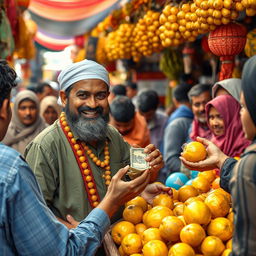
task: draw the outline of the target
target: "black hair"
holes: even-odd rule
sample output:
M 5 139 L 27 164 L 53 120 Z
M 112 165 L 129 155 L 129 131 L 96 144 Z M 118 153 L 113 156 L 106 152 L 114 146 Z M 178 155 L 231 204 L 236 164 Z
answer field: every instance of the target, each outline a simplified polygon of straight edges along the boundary
M 191 85 L 184 83 L 177 85 L 173 90 L 173 96 L 177 101 L 182 103 L 185 102 L 189 102 L 188 93 L 191 88 Z
M 134 90 L 137 90 L 138 86 L 137 87 L 137 83 L 131 82 L 129 84 L 128 82 L 126 86 L 129 87 Z
M 38 84 L 36 88 L 36 93 L 43 93 L 45 87 L 47 87 L 51 88 L 52 87 L 48 84 L 50 83 L 42 82 Z
M 113 118 L 118 122 L 128 122 L 132 120 L 134 118 L 135 114 L 135 107 L 131 100 L 131 99 L 126 96 L 117 96 L 112 102 L 110 105 L 110 112 Z
M 157 92 L 153 90 L 148 90 L 146 91 L 142 91 L 138 96 L 138 102 L 137 100 L 138 105 L 138 109 L 142 112 L 144 113 L 149 111 L 152 110 L 156 110 L 158 106 L 159 102 L 159 98 Z
M 5 60 L 0 60 L 0 107 L 1 107 L 4 100 L 9 97 L 10 94 L 13 87 L 14 87 L 18 84 L 16 82 L 17 76 L 16 72 L 11 68 Z
M 209 84 L 200 84 L 200 83 L 196 85 L 191 88 L 188 93 L 188 97 L 190 101 L 192 101 L 192 97 L 197 96 L 198 96 L 203 93 L 208 91 L 210 94 L 211 96 L 211 92 L 212 86 Z
M 120 95 L 125 96 L 126 96 L 126 87 L 124 85 L 120 84 L 113 86 L 111 92 L 112 90 L 112 93 L 116 96 Z

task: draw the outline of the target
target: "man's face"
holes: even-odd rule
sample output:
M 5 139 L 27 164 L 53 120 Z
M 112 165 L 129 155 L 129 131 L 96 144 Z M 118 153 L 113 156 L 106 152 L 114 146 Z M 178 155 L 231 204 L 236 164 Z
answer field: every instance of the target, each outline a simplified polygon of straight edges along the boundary
M 50 125 L 54 123 L 55 119 L 56 121 L 58 117 L 58 114 L 54 108 L 50 106 L 49 105 L 43 114 L 44 120 L 45 118 L 46 123 Z
M 119 132 L 120 134 L 124 136 L 128 134 L 133 130 L 134 126 L 134 118 L 128 122 L 120 122 L 116 121 L 110 114 L 110 124 L 116 128 Z
M 49 96 L 54 96 L 56 94 L 53 89 L 49 86 L 44 86 L 43 92 L 40 94 L 38 94 L 38 99 L 41 101 L 44 97 Z
M 38 110 L 35 102 L 34 102 L 30 100 L 22 100 L 18 107 L 18 116 L 22 124 L 26 125 L 24 126 L 29 126 L 34 124 L 36 122 Z
M 148 123 L 152 120 L 155 115 L 156 110 L 150 110 L 147 112 L 143 112 L 139 111 L 140 115 L 144 116 L 145 120 L 146 118 L 147 123 Z
M 256 134 L 256 127 L 252 120 L 249 112 L 246 105 L 243 92 L 241 94 L 240 100 L 241 104 L 241 108 L 240 113 L 243 130 L 245 134 L 245 137 L 250 140 L 253 140 Z
M 216 108 L 212 107 L 211 106 L 209 113 L 209 122 L 210 128 L 212 131 L 216 136 L 220 136 L 224 134 L 225 132 L 225 128 L 224 121 L 222 117 L 219 112 L 218 112 Z
M 2 113 L 5 112 L 7 116 L 7 118 L 3 120 L 1 120 L 0 125 L 0 141 L 5 137 L 9 124 L 11 120 L 12 114 L 12 110 L 10 104 L 10 94 L 9 97 L 5 99 L 3 103 L 2 104 L 1 109 Z
M 71 90 L 68 98 L 64 103 L 64 107 L 67 117 L 69 123 L 71 128 L 80 139 L 84 141 L 92 141 L 104 139 L 106 134 L 106 130 L 109 112 L 109 106 L 107 98 L 108 98 L 109 92 L 107 84 L 101 80 L 97 79 L 92 79 L 88 80 L 84 80 L 74 83 Z
M 205 106 L 211 99 L 211 97 L 210 92 L 206 91 L 197 96 L 193 96 L 191 97 L 192 103 L 192 110 L 194 114 L 196 119 L 200 122 L 202 123 L 206 123 L 207 121 L 206 117 Z

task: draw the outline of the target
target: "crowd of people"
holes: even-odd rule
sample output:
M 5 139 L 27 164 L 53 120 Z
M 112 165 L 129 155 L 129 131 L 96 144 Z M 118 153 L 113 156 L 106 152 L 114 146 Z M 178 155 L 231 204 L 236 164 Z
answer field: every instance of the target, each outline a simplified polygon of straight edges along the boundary
M 51 255 L 104 255 L 101 242 L 110 224 L 120 218 L 121 207 L 130 199 L 139 194 L 147 200 L 162 192 L 171 194 L 171 189 L 153 181 L 160 181 L 164 183 L 167 177 L 174 172 L 184 172 L 189 175 L 188 169 L 203 171 L 215 168 L 220 170 L 221 186 L 232 194 L 235 214 L 235 232 L 233 242 L 233 255 L 251 255 L 255 248 L 253 240 L 256 230 L 254 226 L 254 207 L 242 199 L 249 198 L 253 201 L 256 188 L 255 172 L 256 168 L 255 156 L 256 120 L 256 86 L 254 85 L 256 77 L 256 55 L 248 60 L 244 67 L 242 79 L 233 78 L 219 81 L 214 84 L 187 84 L 183 82 L 177 85 L 173 92 L 173 103 L 176 109 L 168 116 L 160 106 L 159 96 L 155 90 L 139 90 L 136 83 L 110 85 L 108 73 L 104 67 L 93 61 L 85 60 L 70 65 L 62 70 L 58 78 L 59 93 L 48 83 L 42 83 L 35 89 L 27 88 L 16 95 L 11 107 L 11 89 L 16 86 L 16 72 L 4 61 L 0 62 L 0 153 L 0 190 L 2 210 L 0 217 L 1 228 L 0 233 L 4 242 L 0 249 L 4 255 L 46 255 L 47 251 Z M 130 163 L 130 147 L 142 147 L 148 155 L 146 159 L 151 168 L 132 181 L 126 174 Z M 207 146 L 208 156 L 206 160 L 196 163 L 187 162 L 181 155 L 183 145 L 193 140 L 198 140 Z

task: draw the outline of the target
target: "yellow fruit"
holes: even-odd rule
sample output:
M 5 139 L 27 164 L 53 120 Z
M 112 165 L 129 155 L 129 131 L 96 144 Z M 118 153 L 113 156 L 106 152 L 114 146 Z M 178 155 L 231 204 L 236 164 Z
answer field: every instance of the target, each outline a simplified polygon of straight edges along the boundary
M 183 150 L 182 155 L 187 161 L 196 162 L 203 160 L 206 158 L 207 154 L 205 146 L 201 143 L 196 141 L 194 141 L 185 145 L 184 149 Z
M 184 226 L 187 225 L 187 224 L 183 215 L 182 216 L 178 216 L 179 219 L 183 222 Z
M 230 208 L 229 203 L 225 196 L 219 193 L 212 193 L 208 195 L 204 202 L 209 208 L 211 211 L 213 218 L 222 217 L 226 216 L 228 213 Z
M 231 239 L 233 232 L 233 224 L 226 218 L 221 217 L 211 220 L 211 221 L 207 228 L 207 231 L 208 235 L 219 237 L 224 242 L 230 239 Z
M 215 193 L 219 193 L 225 196 L 229 203 L 231 204 L 231 195 L 223 189 L 222 188 L 218 188 L 210 192 L 211 194 L 213 193 L 217 194 Z
M 225 247 L 223 243 L 220 238 L 213 236 L 207 236 L 203 241 L 201 245 L 201 249 L 202 253 L 206 256 L 217 256 L 221 255 L 221 254 L 225 249 Z
M 219 10 L 223 8 L 223 1 L 221 0 L 215 0 L 213 3 L 213 5 L 214 9 Z
M 249 16 L 255 16 L 256 14 L 256 9 L 252 8 L 246 8 L 246 15 Z
M 179 216 L 183 215 L 184 209 L 184 205 L 185 204 L 181 203 L 177 205 L 176 205 L 174 209 L 173 208 L 173 212 L 175 216 Z
M 232 251 L 231 249 L 225 249 L 221 255 L 222 256 L 229 256 Z
M 138 253 L 140 252 L 142 248 L 142 244 L 140 236 L 138 234 L 132 233 L 133 234 L 129 234 L 124 237 L 121 243 L 122 248 L 124 252 L 124 253 L 129 254 L 129 255 L 134 253 Z
M 147 229 L 143 232 L 142 237 L 142 242 L 144 246 L 147 242 L 148 242 L 152 240 L 162 240 L 160 233 L 160 230 L 157 228 L 150 228 L 148 229 Z
M 151 241 L 150 241 L 144 245 L 142 251 L 144 256 L 166 256 L 168 255 L 168 251 L 167 247 L 165 243 L 159 240 L 153 240 Z
M 135 226 L 136 233 L 140 235 L 141 237 L 143 233 L 147 228 L 145 225 L 146 224 L 140 223 Z
M 121 244 L 122 239 L 128 234 L 133 233 L 135 232 L 135 228 L 133 224 L 129 222 L 125 221 L 121 221 L 116 224 L 115 225 L 112 229 L 111 234 L 113 239 L 116 244 Z
M 193 179 L 192 183 L 193 184 L 191 185 L 197 189 L 199 193 L 205 193 L 209 191 L 211 187 L 211 183 L 206 179 L 207 178 L 201 177 L 200 176 Z
M 176 244 L 172 246 L 168 254 L 168 256 L 195 256 L 195 253 L 192 247 L 189 245 L 185 243 L 176 243 Z
M 159 230 L 162 238 L 163 237 L 165 240 L 170 241 L 178 241 L 180 232 L 184 226 L 184 224 L 178 217 L 174 216 L 168 216 L 163 219 L 161 225 L 160 223 Z
M 216 174 L 214 170 L 210 170 L 208 171 L 204 171 L 199 173 L 198 176 L 198 177 L 202 177 L 206 179 L 211 183 L 215 180 L 216 176 Z
M 228 242 L 226 243 L 226 247 L 227 249 L 231 249 L 232 251 L 232 239 L 228 240 Z
M 120 245 L 118 249 L 120 256 L 128 256 L 128 254 L 124 253 L 122 246 Z
M 180 234 L 180 238 L 183 243 L 186 243 L 192 246 L 192 247 L 196 247 L 199 246 L 206 236 L 205 231 L 202 227 L 201 225 L 194 223 L 187 225 L 181 230 Z
M 203 202 L 199 201 L 195 201 L 184 207 L 184 218 L 186 222 L 186 223 L 190 224 L 191 223 L 195 223 L 203 225 L 207 225 L 210 222 L 211 218 L 211 212 L 207 205 Z
M 177 190 L 173 188 L 172 189 L 171 187 L 172 191 L 173 200 L 177 200 L 178 198 L 178 190 Z
M 182 202 L 185 202 L 188 198 L 197 196 L 198 194 L 198 192 L 196 188 L 191 185 L 184 185 L 186 186 L 182 186 L 178 191 L 178 200 Z
M 173 199 L 167 194 L 160 194 L 156 196 L 153 201 L 153 206 L 164 206 L 169 208 L 172 209 L 174 208 Z
M 126 207 L 123 212 L 123 219 L 130 222 L 134 224 L 137 224 L 141 222 L 142 220 L 143 215 L 143 211 L 141 207 L 134 205 L 130 205 Z
M 192 197 L 186 200 L 184 204 L 187 205 L 195 201 L 199 201 L 203 202 L 204 201 L 201 197 L 197 196 L 198 197 Z
M 173 216 L 173 213 L 171 209 L 163 206 L 156 206 L 149 210 L 148 213 L 144 219 L 143 217 L 143 221 L 145 225 L 149 228 L 149 227 L 153 227 L 158 228 L 160 225 L 163 218 L 167 216 Z
M 133 254 L 129 255 L 131 256 L 143 256 L 143 254 L 137 253 Z
M 211 185 L 213 189 L 221 188 L 220 187 L 220 177 L 217 177 L 212 183 Z
M 147 209 L 147 204 L 146 200 L 142 197 L 140 196 L 138 196 L 134 198 L 126 203 L 125 206 L 133 205 L 140 206 L 143 210 L 144 213 Z

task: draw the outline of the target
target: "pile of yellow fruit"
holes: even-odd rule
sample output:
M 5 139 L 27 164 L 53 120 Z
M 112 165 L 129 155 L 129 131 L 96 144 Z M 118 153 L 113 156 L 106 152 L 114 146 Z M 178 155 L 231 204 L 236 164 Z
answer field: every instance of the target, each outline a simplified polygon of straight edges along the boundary
M 132 33 L 134 28 L 134 24 L 130 24 L 126 23 L 128 24 L 121 24 L 118 28 L 118 29 L 108 34 L 106 40 L 105 51 L 107 55 L 107 58 L 111 61 L 118 59 L 129 59 L 131 58 L 132 48 L 133 43 L 132 40 Z
M 111 232 L 113 240 L 119 247 L 119 252 L 121 256 L 125 256 L 129 255 L 136 256 L 198 256 L 202 255 L 211 256 L 226 256 L 230 254 L 232 248 L 233 220 L 233 214 L 231 206 L 231 198 L 229 194 L 220 188 L 218 184 L 219 180 L 214 171 L 206 171 L 199 174 L 197 178 L 193 181 L 192 185 L 186 185 L 177 190 L 173 189 L 173 197 L 166 194 L 159 194 L 154 199 L 151 206 L 142 197 L 138 196 L 127 203 L 123 213 L 123 220 L 114 225 Z
M 132 54 L 134 61 L 138 61 L 142 55 L 144 56 L 148 56 L 152 55 L 152 53 L 161 51 L 163 47 L 162 48 L 161 41 L 159 35 L 160 33 L 158 29 L 160 24 L 159 23 L 159 19 L 160 13 L 149 10 L 143 17 L 139 19 L 133 31 L 132 38 L 133 36 Z

